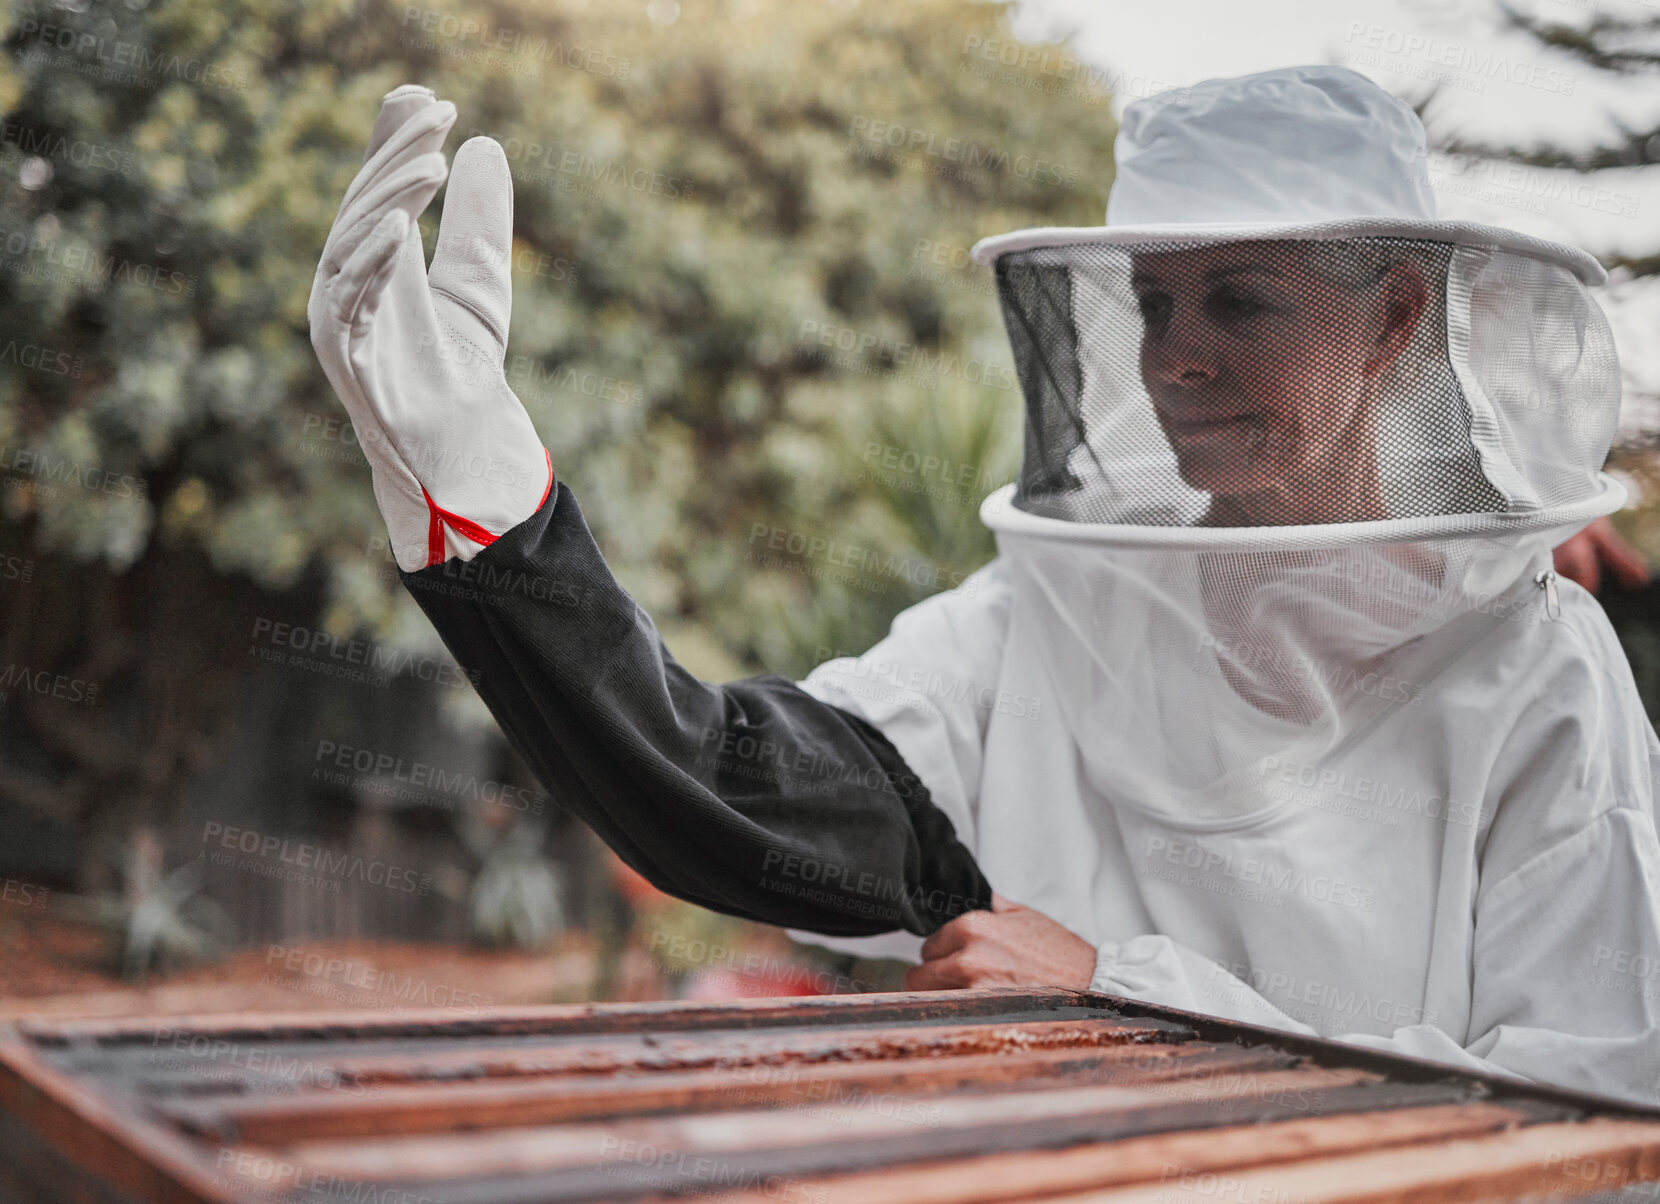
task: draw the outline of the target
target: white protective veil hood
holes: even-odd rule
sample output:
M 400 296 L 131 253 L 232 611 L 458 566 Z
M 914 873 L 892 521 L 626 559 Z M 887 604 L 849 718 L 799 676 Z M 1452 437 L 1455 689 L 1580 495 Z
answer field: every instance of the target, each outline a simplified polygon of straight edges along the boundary
M 1655 820 L 1660 748 L 1615 635 L 1594 597 L 1551 573 L 1551 548 L 1625 496 L 1600 469 L 1615 430 L 1621 381 L 1609 325 L 1586 289 L 1604 276 L 1586 253 L 1495 228 L 1437 219 L 1427 181 L 1424 130 L 1411 110 L 1352 70 L 1313 65 L 1200 84 L 1127 106 L 1105 226 L 1021 231 L 980 242 L 974 254 L 992 266 L 1027 410 L 1020 477 L 981 505 L 1000 552 L 964 585 L 910 606 L 864 656 L 825 661 L 801 686 L 881 728 L 944 809 L 997 892 L 1048 916 L 1097 948 L 1092 990 L 1660 1103 L 1660 839 Z M 907 932 L 864 938 L 803 937 L 852 952 L 918 960 L 920 940 Z
M 1599 471 L 1616 426 L 1621 379 L 1609 325 L 1584 286 L 1604 277 L 1590 255 L 1504 230 L 1435 218 L 1422 125 L 1408 107 L 1348 68 L 1298 67 L 1198 85 L 1128 106 L 1117 142 L 1117 174 L 1103 228 L 1028 230 L 980 241 L 973 255 L 993 267 L 1028 412 L 1022 473 L 981 507 L 1015 582 L 1034 608 L 1049 680 L 1096 789 L 1117 805 L 1226 824 L 1276 807 L 1265 764 L 1319 765 L 1424 692 L 1508 614 L 1532 613 L 1550 579 L 1533 580 L 1549 547 L 1624 501 L 1622 487 Z

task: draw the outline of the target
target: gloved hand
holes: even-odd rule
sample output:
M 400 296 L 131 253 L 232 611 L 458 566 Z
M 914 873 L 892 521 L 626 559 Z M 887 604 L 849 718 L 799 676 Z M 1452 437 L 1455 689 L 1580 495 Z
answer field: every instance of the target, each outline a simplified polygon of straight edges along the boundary
M 503 372 L 511 302 L 512 181 L 502 148 L 490 138 L 474 137 L 457 151 L 430 273 L 415 220 L 446 180 L 446 163 L 439 149 L 457 117 L 455 107 L 424 87 L 405 85 L 386 95 L 361 169 L 346 194 L 324 248 L 308 305 L 311 340 L 325 373 L 345 406 L 372 471 L 374 489 L 398 566 L 410 573 L 456 556 L 466 560 L 539 509 L 553 484 L 550 458 Z

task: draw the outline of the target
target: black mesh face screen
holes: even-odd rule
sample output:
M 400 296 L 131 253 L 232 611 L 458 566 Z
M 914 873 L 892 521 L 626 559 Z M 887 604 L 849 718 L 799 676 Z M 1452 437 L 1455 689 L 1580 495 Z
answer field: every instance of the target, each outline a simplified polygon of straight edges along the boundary
M 1007 252 L 995 261 L 1000 300 L 1027 406 L 1025 457 L 1013 504 L 1031 513 L 1082 522 L 1233 527 L 1339 523 L 1506 510 L 1505 496 L 1486 477 L 1471 434 L 1471 411 L 1447 352 L 1449 244 L 1392 237 L 1141 246 L 1075 245 Z
M 1071 270 L 1023 262 L 1020 256 L 1003 256 L 995 266 L 1011 348 L 1027 403 L 1025 436 L 1027 453 L 1020 480 L 1020 493 L 1044 495 L 1075 492 L 1083 485 L 1066 464 L 1071 448 L 1088 447 L 1078 402 L 1082 387 L 1072 303 Z M 1063 429 L 1049 429 L 1058 422 Z

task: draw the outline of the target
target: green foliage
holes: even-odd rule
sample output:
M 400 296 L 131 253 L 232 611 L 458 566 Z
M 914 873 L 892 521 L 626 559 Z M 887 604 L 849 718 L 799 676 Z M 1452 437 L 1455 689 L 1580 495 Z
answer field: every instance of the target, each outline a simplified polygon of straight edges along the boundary
M 141 828 L 124 852 L 122 889 L 64 900 L 66 914 L 107 930 L 120 943 L 119 966 L 124 978 L 142 982 L 153 971 L 166 974 L 191 965 L 215 960 L 235 944 L 234 924 L 224 909 L 204 894 L 202 862 L 189 861 L 168 872 L 162 872 L 163 852 L 151 833 Z
M 468 907 L 471 937 L 486 947 L 543 948 L 564 925 L 561 880 L 543 855 L 546 833 L 545 822 L 469 810 L 458 825 L 458 835 L 480 863 L 469 888 Z
M 900 609 L 961 579 L 993 554 L 976 502 L 1014 471 L 1021 410 L 988 274 L 965 260 L 976 238 L 1022 226 L 1098 223 L 1110 181 L 1113 123 L 1104 97 L 1038 74 L 1014 78 L 970 50 L 1006 35 L 1004 3 L 711 0 L 619 6 L 594 0 L 518 4 L 477 0 L 23 0 L 0 30 L 0 568 L 28 563 L 33 583 L 0 587 L 0 629 L 19 664 L 99 684 L 99 706 L 73 712 L 31 696 L 0 712 L 0 800 L 118 847 L 133 824 L 162 822 L 206 763 L 251 671 L 250 625 L 273 620 L 433 652 L 437 639 L 394 575 L 366 464 L 310 348 L 304 310 L 318 254 L 387 90 L 421 81 L 459 106 L 451 146 L 480 131 L 503 140 L 516 178 L 515 302 L 508 374 L 617 573 L 691 672 L 716 681 L 767 670 L 798 676 L 829 652 L 868 648 Z M 548 884 L 531 867 L 495 878 L 492 933 L 513 940 L 507 913 L 547 915 Z M 80 887 L 100 889 L 113 874 L 94 842 L 82 842 Z M 444 197 L 421 222 L 430 250 Z
M 3 515 L 30 548 L 122 568 L 167 546 L 199 546 L 221 572 L 284 589 L 311 566 L 327 569 L 330 627 L 388 626 L 401 599 L 388 573 L 363 571 L 383 535 L 364 466 L 307 343 L 304 308 L 315 260 L 385 91 L 405 81 L 427 82 L 461 109 L 453 143 L 486 131 L 506 144 L 517 180 L 513 381 L 625 585 L 690 648 L 713 640 L 718 666 L 804 672 L 816 648 L 869 642 L 893 613 L 979 565 L 993 550 L 970 497 L 944 503 L 915 491 L 916 475 L 868 473 L 871 442 L 975 468 L 978 480 L 1008 480 L 1016 459 L 1018 393 L 974 381 L 968 362 L 1008 367 L 999 318 L 982 271 L 933 264 L 918 246 L 951 248 L 956 264 L 974 239 L 1020 225 L 1097 223 L 1110 179 L 1111 118 L 1105 105 L 977 77 L 967 39 L 1002 37 L 1003 5 L 937 0 L 881 4 L 687 3 L 671 25 L 653 24 L 640 6 L 286 3 L 281 0 L 92 0 L 17 10 L 0 61 L 0 105 L 9 128 L 0 194 L 0 318 L 11 339 L 70 357 L 73 375 L 0 362 L 0 442 L 145 482 L 144 491 L 45 490 L 27 473 L 7 480 Z M 778 530 L 870 551 L 874 566 L 828 582 L 812 555 L 758 567 L 756 532 Z M 823 348 L 807 332 L 831 330 L 858 350 Z M 922 585 L 904 573 L 920 561 L 944 570 Z M 430 248 L 439 207 L 423 222 Z
M 1432 122 L 1435 149 L 1461 156 L 1580 173 L 1594 185 L 1623 189 L 1632 168 L 1660 166 L 1660 123 L 1619 120 L 1598 123 L 1564 141 L 1544 141 L 1531 136 L 1526 144 L 1473 136 L 1455 129 L 1437 129 L 1445 122 Z M 1652 77 L 1660 68 L 1660 18 L 1650 14 L 1592 11 L 1586 18 L 1568 12 L 1561 21 L 1502 3 L 1499 10 L 1506 24 L 1530 38 L 1544 58 L 1577 60 L 1596 75 L 1595 86 L 1626 78 Z M 1660 565 L 1660 445 L 1649 421 L 1641 431 L 1629 431 L 1614 445 L 1609 466 L 1622 474 L 1633 493 L 1626 509 L 1614 518 L 1619 530 L 1655 564 Z M 1610 296 L 1635 299 L 1634 282 L 1660 275 L 1660 246 L 1603 254 L 1602 261 L 1611 274 Z M 1626 647 L 1643 682 L 1643 663 L 1653 666 L 1650 650 L 1660 638 L 1660 617 L 1653 617 L 1648 633 Z M 1642 405 L 1652 411 L 1656 394 L 1636 391 L 1628 380 L 1625 396 L 1627 411 Z M 1650 717 L 1660 717 L 1660 706 L 1649 692 Z M 1602 172 L 1619 173 L 1612 180 Z

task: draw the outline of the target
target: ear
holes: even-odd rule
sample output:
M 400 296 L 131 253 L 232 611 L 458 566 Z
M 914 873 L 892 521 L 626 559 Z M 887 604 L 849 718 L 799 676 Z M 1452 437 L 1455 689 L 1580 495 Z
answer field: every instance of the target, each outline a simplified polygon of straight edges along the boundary
M 1420 268 L 1411 261 L 1399 261 L 1391 267 L 1381 282 L 1382 324 L 1374 350 L 1368 356 L 1365 367 L 1366 375 L 1376 375 L 1396 360 L 1413 338 L 1428 304 L 1428 285 Z

